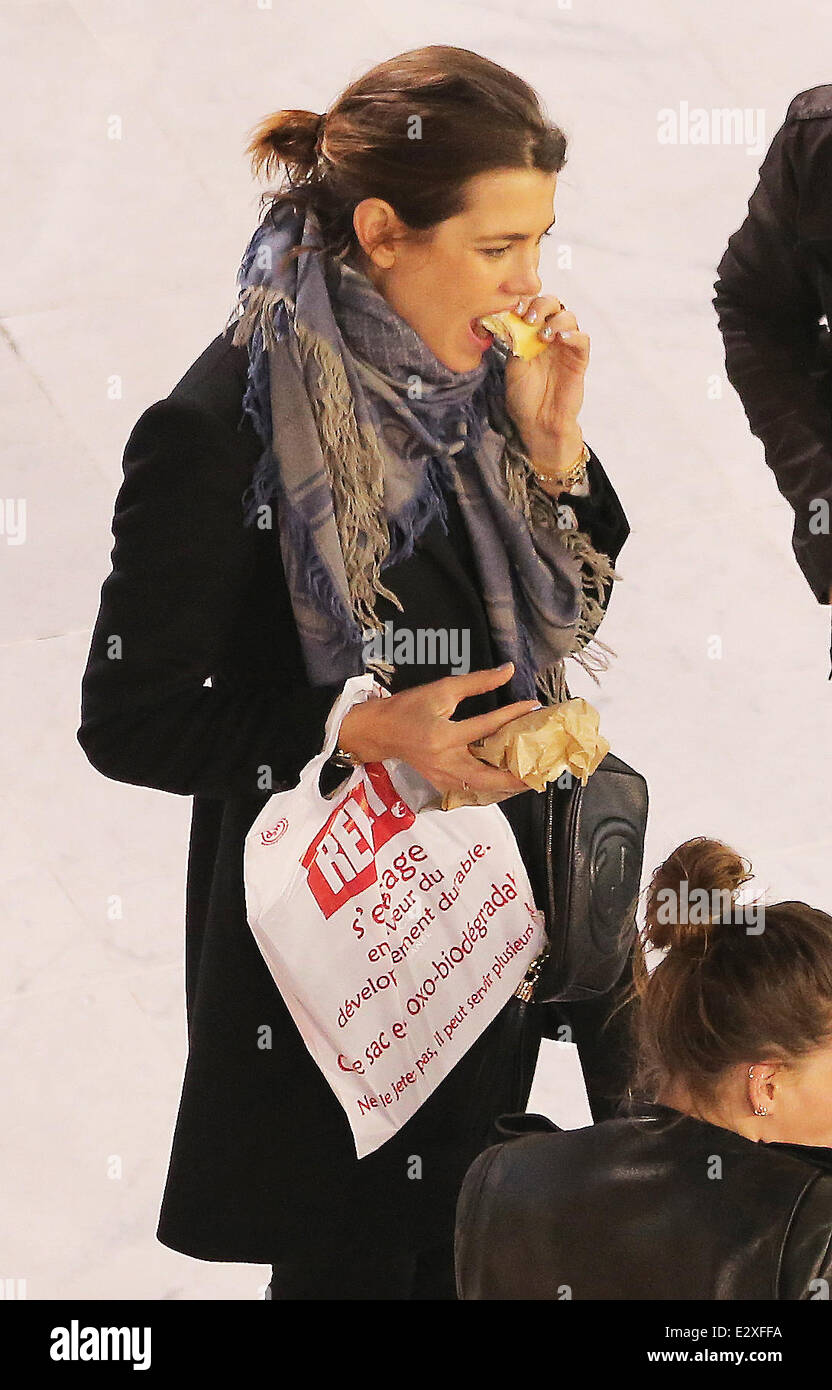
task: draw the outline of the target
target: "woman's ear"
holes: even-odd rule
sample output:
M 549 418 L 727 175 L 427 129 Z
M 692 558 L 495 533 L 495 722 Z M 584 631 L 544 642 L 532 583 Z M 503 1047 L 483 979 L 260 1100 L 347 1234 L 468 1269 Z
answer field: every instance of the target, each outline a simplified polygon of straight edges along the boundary
M 367 198 L 358 203 L 353 213 L 353 225 L 363 253 L 375 267 L 381 270 L 389 270 L 395 262 L 396 256 L 391 234 L 395 232 L 400 225 L 400 221 L 391 205 L 382 199 L 374 198 Z
M 763 1061 L 749 1066 L 747 1070 L 747 1092 L 750 1106 L 755 1115 L 772 1114 L 776 1104 L 778 1088 L 782 1080 L 782 1065 L 775 1061 Z

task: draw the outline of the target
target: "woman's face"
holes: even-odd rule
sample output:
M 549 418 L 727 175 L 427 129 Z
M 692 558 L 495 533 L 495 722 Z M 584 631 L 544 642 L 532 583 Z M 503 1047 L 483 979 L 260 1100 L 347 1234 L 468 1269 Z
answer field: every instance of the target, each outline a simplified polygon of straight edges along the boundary
M 760 1127 L 757 1137 L 774 1142 L 832 1147 L 832 1042 L 785 1068 L 774 1068 L 773 1076 L 767 1084 L 771 1100 L 764 1096 L 761 1103 L 770 1110 L 770 1116 L 757 1120 Z M 762 1065 L 764 1078 L 772 1064 Z
M 454 371 L 467 372 L 478 366 L 490 340 L 475 337 L 472 319 L 515 307 L 518 300 L 539 295 L 542 286 L 537 271 L 541 238 L 553 223 L 553 201 L 558 175 L 532 170 L 503 169 L 476 176 L 466 184 L 467 205 L 465 211 L 438 224 L 431 231 L 429 241 L 421 244 L 407 240 L 384 240 L 385 234 L 407 230 L 386 201 L 370 198 L 357 205 L 353 223 L 365 254 L 360 265 L 394 310 L 409 323 L 441 362 Z

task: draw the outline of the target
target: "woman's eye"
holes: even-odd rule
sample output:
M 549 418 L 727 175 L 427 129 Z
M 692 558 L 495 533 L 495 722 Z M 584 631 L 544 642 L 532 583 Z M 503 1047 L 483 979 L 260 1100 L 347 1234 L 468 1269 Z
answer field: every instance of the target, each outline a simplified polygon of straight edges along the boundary
M 503 255 L 510 249 L 510 245 L 505 247 L 490 249 L 483 249 L 483 255 L 490 257 L 498 257 Z M 551 235 L 551 229 L 550 229 L 540 235 L 542 236 L 538 239 L 538 246 L 543 236 L 547 236 Z

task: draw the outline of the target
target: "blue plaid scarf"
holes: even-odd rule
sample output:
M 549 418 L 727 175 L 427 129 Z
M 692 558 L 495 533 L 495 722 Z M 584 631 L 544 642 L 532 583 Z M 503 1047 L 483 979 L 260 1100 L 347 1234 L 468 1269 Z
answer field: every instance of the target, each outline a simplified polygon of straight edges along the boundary
M 384 627 L 374 611 L 375 594 L 383 594 L 401 610 L 399 599 L 382 583 L 381 570 L 411 555 L 415 541 L 435 516 L 447 531 L 444 489 L 454 487 L 471 543 L 494 646 L 500 660 L 515 663 L 507 698 L 558 701 L 565 697 L 563 658 L 570 654 L 592 673 L 608 664 L 597 649 L 589 659 L 586 649 L 602 616 L 603 581 L 616 573 L 577 527 L 566 528 L 555 502 L 536 486 L 519 436 L 505 410 L 504 360 L 492 347 L 475 370 L 457 373 L 441 363 L 411 326 L 395 312 L 368 278 L 345 260 L 305 250 L 284 267 L 285 252 L 298 245 L 322 246 L 318 219 L 284 202 L 268 214 L 250 239 L 237 276 L 238 298 L 224 331 L 234 328 L 233 344 L 248 344 L 249 368 L 243 403 L 264 446 L 244 501 L 244 521 L 269 526 L 276 512 L 280 551 L 309 680 L 314 685 L 338 682 L 371 668 L 385 682 L 394 667 L 367 655 L 368 637 Z

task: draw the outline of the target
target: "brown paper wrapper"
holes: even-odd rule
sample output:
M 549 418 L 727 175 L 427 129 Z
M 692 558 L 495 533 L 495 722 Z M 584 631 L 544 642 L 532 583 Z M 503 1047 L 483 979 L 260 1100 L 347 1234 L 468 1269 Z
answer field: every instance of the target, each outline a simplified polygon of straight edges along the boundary
M 485 739 L 469 745 L 470 751 L 481 760 L 495 767 L 508 770 L 530 788 L 540 792 L 550 782 L 556 780 L 567 770 L 584 785 L 610 749 L 609 741 L 600 734 L 598 711 L 580 696 L 555 704 L 513 720 Z M 459 790 L 444 793 L 441 809 L 449 810 L 468 805 L 487 805 L 506 798 L 505 792 L 496 797 L 481 793 Z

